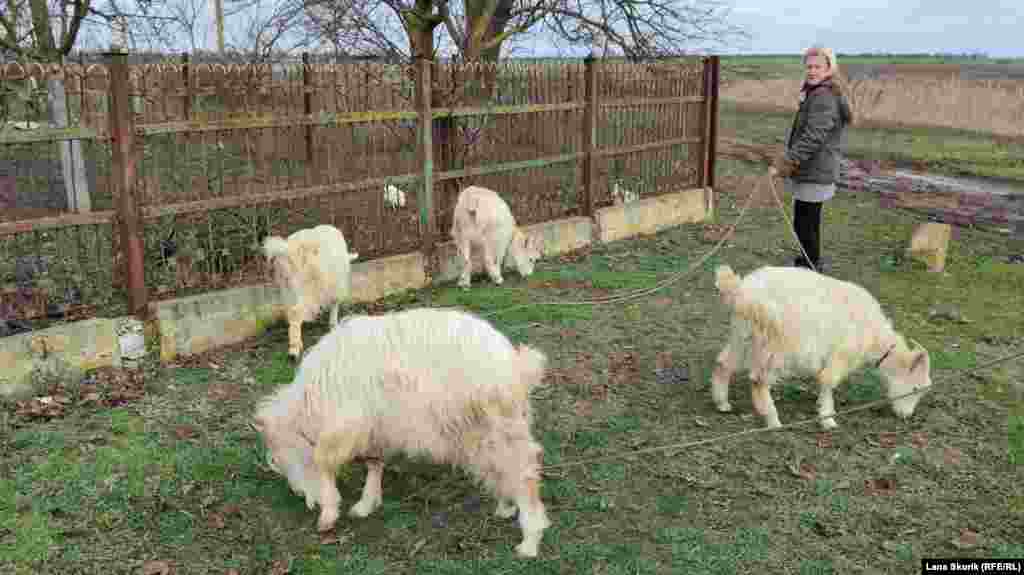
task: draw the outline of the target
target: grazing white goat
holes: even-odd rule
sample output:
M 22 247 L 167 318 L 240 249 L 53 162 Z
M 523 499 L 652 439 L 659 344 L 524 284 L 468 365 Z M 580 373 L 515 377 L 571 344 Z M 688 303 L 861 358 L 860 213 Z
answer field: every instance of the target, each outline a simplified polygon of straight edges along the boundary
M 392 184 L 388 184 L 385 186 L 384 197 L 385 201 L 390 208 L 397 209 L 406 205 L 406 194 L 402 189 Z
M 496 515 L 510 518 L 518 508 L 523 538 L 516 551 L 523 556 L 536 556 L 543 531 L 551 524 L 539 495 L 541 446 L 531 437 L 530 389 L 541 382 L 547 361 L 544 353 L 524 345 L 516 346 L 484 320 L 462 311 L 422 308 L 376 316 L 349 316 L 309 350 L 300 364 L 294 380 L 263 401 L 254 417 L 254 426 L 268 445 L 271 467 L 286 476 L 293 490 L 305 495 L 308 508 L 320 504 L 319 530 L 332 530 L 339 516 L 340 497 L 334 480 L 337 467 L 358 458 L 367 460 L 367 475 L 361 499 L 350 508 L 349 516 L 366 517 L 382 504 L 381 480 L 385 458 L 398 451 L 468 468 L 498 499 Z
M 320 225 L 313 228 L 300 230 L 289 236 L 287 240 L 277 236 L 266 237 L 263 246 L 264 253 L 273 266 L 275 281 L 284 292 L 289 328 L 289 354 L 294 360 L 300 356 L 303 348 L 301 329 L 302 323 L 314 320 L 326 305 L 331 305 L 330 326 L 337 323 L 340 303 L 350 298 L 351 282 L 350 263 L 358 257 L 358 253 L 349 253 L 346 241 L 341 231 L 331 225 Z
M 542 240 L 525 234 L 518 228 L 508 204 L 494 191 L 480 186 L 469 186 L 462 191 L 457 199 L 450 236 L 454 239 L 462 264 L 458 285 L 465 288 L 470 287 L 472 268 L 471 249 L 476 246 L 482 253 L 484 268 L 494 283 L 500 286 L 503 282 L 502 268 L 510 259 L 521 276 L 526 277 L 533 273 L 535 263 L 542 255 Z
M 920 389 L 917 393 L 893 401 L 892 410 L 903 419 L 911 416 L 920 398 L 931 385 L 929 353 L 912 339 L 913 349 L 895 330 L 876 299 L 861 286 L 804 269 L 791 267 L 762 267 L 741 279 L 728 265 L 716 269 L 716 284 L 722 300 L 733 310 L 732 329 L 728 343 L 718 356 L 712 379 L 711 392 L 713 401 L 720 412 L 732 411 L 727 396 L 731 377 L 738 370 L 749 370 L 752 387 L 752 403 L 769 427 L 781 426 L 769 389 L 781 374 L 815 374 L 819 386 L 818 409 L 823 429 L 835 429 L 833 390 L 854 370 L 871 361 L 877 366 L 886 382 L 889 399 L 893 399 Z

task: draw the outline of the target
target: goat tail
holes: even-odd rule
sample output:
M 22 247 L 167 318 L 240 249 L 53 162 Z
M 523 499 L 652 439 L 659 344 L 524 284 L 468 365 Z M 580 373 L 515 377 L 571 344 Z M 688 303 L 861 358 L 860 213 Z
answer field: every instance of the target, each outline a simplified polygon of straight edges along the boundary
M 716 276 L 715 285 L 726 302 L 733 301 L 739 289 L 742 278 L 735 273 L 730 266 L 723 264 L 716 268 Z
M 543 378 L 547 363 L 547 357 L 541 350 L 522 344 L 516 347 L 519 362 L 520 370 L 524 382 L 528 388 L 532 388 L 540 384 Z
M 276 257 L 288 255 L 288 243 L 285 239 L 278 236 L 269 236 L 264 240 L 263 247 L 263 252 L 268 259 L 272 259 Z

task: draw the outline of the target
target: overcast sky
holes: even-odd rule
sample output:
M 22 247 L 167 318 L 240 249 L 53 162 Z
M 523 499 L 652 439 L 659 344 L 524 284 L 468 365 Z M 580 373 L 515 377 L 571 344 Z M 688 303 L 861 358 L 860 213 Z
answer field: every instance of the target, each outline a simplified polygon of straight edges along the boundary
M 993 57 L 1024 57 L 1024 0 L 901 0 L 892 3 L 881 0 L 721 0 L 732 6 L 731 22 L 750 32 L 751 40 L 713 51 L 720 53 L 779 53 L 796 54 L 815 43 L 822 43 L 841 53 L 881 52 L 902 53 L 986 53 Z M 532 33 L 512 43 L 515 56 L 585 55 L 590 47 L 557 46 L 547 34 Z M 206 30 L 200 33 L 199 44 L 215 49 L 211 7 Z M 238 24 L 228 19 L 228 36 Z M 188 49 L 183 38 L 182 45 L 173 47 L 177 50 Z M 103 35 L 102 43 L 109 42 L 107 33 Z M 686 4 L 692 0 L 677 0 Z
M 901 0 L 892 3 L 881 0 L 731 0 L 732 12 L 730 21 L 744 28 L 751 36 L 750 40 L 719 51 L 729 53 L 798 53 L 814 43 L 821 43 L 840 53 L 882 52 L 901 53 L 987 53 L 993 57 L 1024 57 L 1024 0 Z M 546 53 L 553 50 L 548 39 L 535 38 L 528 42 L 535 50 Z
M 876 0 L 833 0 L 826 2 L 799 0 L 732 0 L 734 22 L 746 28 L 752 36 L 748 46 L 739 48 L 742 52 L 795 53 L 818 41 L 841 53 L 876 52 L 911 53 L 916 52 L 984 52 L 994 57 L 1024 57 L 1024 0 L 902 0 L 898 2 L 887 2 Z

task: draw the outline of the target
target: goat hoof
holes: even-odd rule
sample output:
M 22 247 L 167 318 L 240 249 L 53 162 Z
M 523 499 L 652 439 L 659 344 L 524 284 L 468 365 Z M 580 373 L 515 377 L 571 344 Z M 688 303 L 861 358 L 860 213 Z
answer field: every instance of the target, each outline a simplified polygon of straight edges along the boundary
M 363 518 L 367 517 L 380 506 L 381 501 L 376 499 L 368 499 L 366 500 L 361 500 L 351 507 L 348 515 L 352 517 Z
M 838 425 L 833 418 L 829 418 L 821 420 L 821 426 L 825 431 L 836 429 Z
M 503 502 L 498 505 L 495 511 L 495 516 L 505 519 L 509 519 L 516 516 L 518 512 L 518 508 L 516 505 Z
M 322 514 L 318 522 L 318 532 L 325 532 L 329 531 L 333 529 L 336 523 L 337 519 L 337 512 L 332 513 Z
M 538 549 L 536 544 L 528 544 L 524 542 L 516 546 L 516 553 L 521 557 L 529 558 L 533 558 L 537 557 L 538 553 Z
M 723 404 L 717 404 L 716 407 L 719 412 L 724 413 L 728 413 L 732 411 L 732 407 L 730 403 L 725 403 Z

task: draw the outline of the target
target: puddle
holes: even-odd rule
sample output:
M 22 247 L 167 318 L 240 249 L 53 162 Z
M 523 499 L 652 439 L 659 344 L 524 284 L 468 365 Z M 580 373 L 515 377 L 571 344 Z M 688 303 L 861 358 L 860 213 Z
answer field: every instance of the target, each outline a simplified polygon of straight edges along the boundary
M 895 169 L 890 171 L 891 176 L 898 179 L 907 179 L 917 182 L 926 187 L 934 187 L 942 191 L 965 193 L 987 194 L 1001 197 L 1014 196 L 1024 199 L 1024 183 L 1007 182 L 995 180 L 989 180 L 978 178 L 956 177 L 917 173 L 906 170 Z
M 894 206 L 916 210 L 930 215 L 934 219 L 957 225 L 970 225 L 981 224 L 997 226 L 1005 232 L 1024 236 L 1024 183 L 976 178 L 919 173 L 906 169 L 879 170 L 876 163 L 854 161 L 847 164 L 841 175 L 839 187 L 852 191 L 873 192 L 882 196 L 882 201 Z

